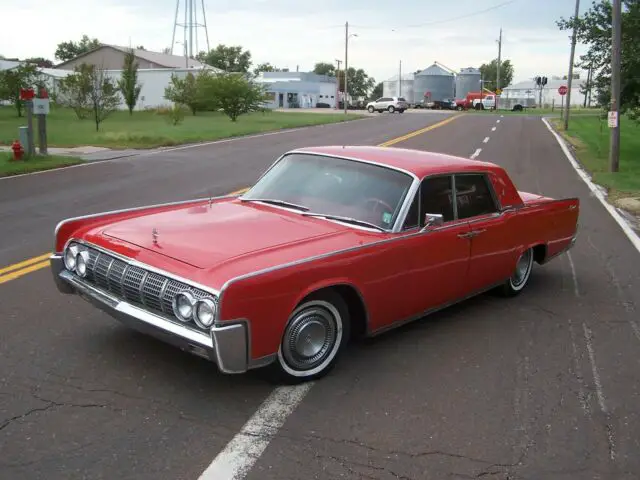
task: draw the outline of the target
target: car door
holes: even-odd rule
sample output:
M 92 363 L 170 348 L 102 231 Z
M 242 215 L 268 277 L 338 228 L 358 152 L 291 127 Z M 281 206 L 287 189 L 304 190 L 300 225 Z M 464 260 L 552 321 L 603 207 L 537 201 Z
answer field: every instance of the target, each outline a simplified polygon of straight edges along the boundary
M 410 292 L 406 306 L 413 316 L 454 301 L 462 295 L 464 288 L 470 254 L 470 243 L 466 236 L 469 231 L 468 222 L 455 220 L 453 204 L 453 182 L 451 174 L 424 178 L 406 218 L 403 230 L 415 232 L 404 241 L 406 289 Z M 442 215 L 443 224 L 424 227 L 426 214 Z
M 461 221 L 467 222 L 470 231 L 463 234 L 470 246 L 469 268 L 466 279 L 465 293 L 470 294 L 487 288 L 508 278 L 515 267 L 517 251 L 517 241 L 511 228 L 511 221 L 516 214 L 514 210 L 509 210 L 502 212 L 491 184 L 486 174 L 482 173 L 455 174 L 456 217 Z

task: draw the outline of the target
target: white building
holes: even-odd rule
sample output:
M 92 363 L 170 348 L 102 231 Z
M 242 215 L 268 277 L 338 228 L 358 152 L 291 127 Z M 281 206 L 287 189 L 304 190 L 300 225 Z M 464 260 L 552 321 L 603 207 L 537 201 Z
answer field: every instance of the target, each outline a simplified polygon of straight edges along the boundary
M 337 82 L 335 77 L 305 72 L 261 72 L 255 81 L 265 86 L 269 99 L 267 108 L 315 108 L 317 104 L 324 104 L 332 108 L 336 107 L 337 91 Z
M 540 90 L 534 80 L 526 80 L 504 88 L 502 92 L 501 98 L 534 98 L 537 106 L 540 99 Z M 547 108 L 553 105 L 558 107 L 566 101 L 566 95 L 562 98 L 558 91 L 560 86 L 568 86 L 568 81 L 563 79 L 549 78 L 547 83 L 542 89 L 542 106 Z M 571 106 L 582 106 L 584 103 L 584 95 L 580 91 L 581 87 L 585 84 L 585 80 L 577 79 L 572 79 Z M 592 105 L 596 96 L 596 92 L 592 91 Z

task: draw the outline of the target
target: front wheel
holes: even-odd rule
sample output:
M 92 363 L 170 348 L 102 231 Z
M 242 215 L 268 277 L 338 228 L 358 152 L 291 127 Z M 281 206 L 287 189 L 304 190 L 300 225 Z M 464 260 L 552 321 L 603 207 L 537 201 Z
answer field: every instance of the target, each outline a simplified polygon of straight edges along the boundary
M 534 258 L 534 253 L 533 248 L 529 248 L 521 254 L 516 264 L 515 270 L 512 275 L 503 285 L 501 289 L 501 293 L 506 296 L 514 296 L 520 293 L 528 283 L 533 266 Z
M 273 365 L 277 380 L 289 383 L 299 383 L 320 378 L 326 375 L 335 365 L 340 354 L 348 342 L 350 334 L 350 321 L 347 307 L 341 296 L 334 292 L 323 292 L 310 296 L 295 309 L 291 315 L 284 331 L 276 360 Z
M 368 108 L 368 112 L 370 113 L 374 113 L 375 109 L 373 106 L 369 106 Z

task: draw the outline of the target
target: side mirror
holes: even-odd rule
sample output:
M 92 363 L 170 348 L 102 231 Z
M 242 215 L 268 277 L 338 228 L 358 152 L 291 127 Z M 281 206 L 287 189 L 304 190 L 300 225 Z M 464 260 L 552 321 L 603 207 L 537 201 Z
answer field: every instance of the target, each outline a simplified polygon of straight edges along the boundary
M 444 221 L 442 214 L 434 214 L 427 213 L 425 216 L 425 226 L 420 231 L 425 231 L 432 227 L 437 227 L 443 225 Z

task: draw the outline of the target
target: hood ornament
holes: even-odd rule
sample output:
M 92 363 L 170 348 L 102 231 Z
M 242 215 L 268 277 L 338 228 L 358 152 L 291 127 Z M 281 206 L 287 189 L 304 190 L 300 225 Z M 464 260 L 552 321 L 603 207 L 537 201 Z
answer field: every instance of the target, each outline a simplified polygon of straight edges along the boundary
M 152 233 L 152 239 L 154 244 L 155 244 L 159 243 L 157 241 L 159 234 L 158 230 L 155 228 L 153 228 Z

